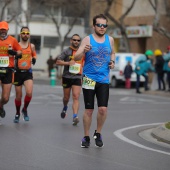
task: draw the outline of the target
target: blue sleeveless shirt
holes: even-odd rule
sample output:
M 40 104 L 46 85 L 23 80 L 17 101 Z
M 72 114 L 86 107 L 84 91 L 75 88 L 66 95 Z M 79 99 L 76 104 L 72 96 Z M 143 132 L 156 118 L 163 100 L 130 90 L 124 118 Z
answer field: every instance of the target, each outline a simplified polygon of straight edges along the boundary
M 112 48 L 110 44 L 109 37 L 108 35 L 105 35 L 105 41 L 102 43 L 100 43 L 96 42 L 92 35 L 93 34 L 89 35 L 90 39 L 90 44 L 92 45 L 92 49 L 85 54 L 85 61 L 83 69 L 83 75 L 84 75 L 93 80 L 99 83 L 104 83 L 109 84 L 109 71 L 110 71 L 109 67 L 109 63 L 111 59 L 111 56 Z

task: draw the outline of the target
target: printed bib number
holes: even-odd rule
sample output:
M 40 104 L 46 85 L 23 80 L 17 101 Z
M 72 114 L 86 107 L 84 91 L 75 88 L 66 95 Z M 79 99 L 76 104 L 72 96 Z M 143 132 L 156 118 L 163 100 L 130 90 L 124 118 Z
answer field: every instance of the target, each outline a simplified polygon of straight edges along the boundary
M 8 67 L 9 65 L 9 56 L 2 56 L 4 57 L 0 57 L 0 67 Z
M 69 72 L 74 74 L 78 74 L 80 71 L 80 69 L 81 65 L 77 63 L 76 63 L 73 65 L 69 66 Z
M 90 89 L 94 90 L 96 82 L 93 80 L 87 77 L 83 77 L 83 81 L 82 88 L 86 89 Z

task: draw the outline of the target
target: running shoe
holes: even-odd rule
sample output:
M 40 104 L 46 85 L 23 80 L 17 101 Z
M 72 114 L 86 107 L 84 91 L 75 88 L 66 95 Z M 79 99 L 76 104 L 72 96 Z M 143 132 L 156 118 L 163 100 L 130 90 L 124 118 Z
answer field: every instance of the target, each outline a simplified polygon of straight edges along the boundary
M 96 133 L 96 129 L 93 136 L 93 137 L 95 140 L 95 146 L 98 147 L 103 147 L 104 145 L 102 139 L 102 137 L 100 133 Z
M 0 117 L 3 118 L 5 117 L 6 113 L 3 107 L 1 108 L 0 109 Z
M 29 117 L 27 113 L 27 110 L 24 110 L 24 107 L 22 110 L 22 114 L 25 121 L 29 121 Z
M 64 119 L 66 116 L 66 111 L 68 110 L 62 110 L 61 114 L 61 118 Z
M 18 114 L 16 114 L 14 119 L 13 122 L 15 123 L 19 123 L 20 115 Z
M 88 148 L 90 145 L 90 137 L 88 136 L 84 136 L 84 137 L 81 142 L 81 147 L 84 148 Z
M 79 122 L 79 118 L 78 117 L 74 117 L 76 118 L 73 118 L 73 125 L 76 126 Z

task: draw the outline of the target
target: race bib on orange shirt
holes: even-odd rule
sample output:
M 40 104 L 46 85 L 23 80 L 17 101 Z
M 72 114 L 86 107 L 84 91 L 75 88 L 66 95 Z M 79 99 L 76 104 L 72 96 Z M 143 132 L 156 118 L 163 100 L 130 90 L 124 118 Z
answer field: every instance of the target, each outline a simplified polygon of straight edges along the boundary
M 2 56 L 4 57 L 0 57 L 0 67 L 8 67 L 9 65 L 9 56 Z

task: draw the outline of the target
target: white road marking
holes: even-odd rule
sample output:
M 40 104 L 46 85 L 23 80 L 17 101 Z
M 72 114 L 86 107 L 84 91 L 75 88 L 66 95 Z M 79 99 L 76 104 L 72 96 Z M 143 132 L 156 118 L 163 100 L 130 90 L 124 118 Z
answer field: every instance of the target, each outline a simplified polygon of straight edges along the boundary
M 159 104 L 169 104 L 169 102 L 165 101 L 166 102 L 162 101 L 161 102 L 159 101 L 160 102 L 150 99 L 141 98 L 135 97 L 122 97 L 124 98 L 120 98 L 120 102 L 123 104 L 128 104 L 126 103 L 131 104 L 135 104 L 133 103 L 140 104 L 146 103 Z
M 152 126 L 162 124 L 164 123 L 154 123 L 152 124 L 146 124 L 133 126 L 121 129 L 118 130 L 113 133 L 115 136 L 124 141 L 128 143 L 136 146 L 140 148 L 152 151 L 157 152 L 168 155 L 170 155 L 170 153 L 168 152 L 163 151 L 151 148 L 138 143 L 127 138 L 122 134 L 124 131 L 137 128 L 145 126 Z

